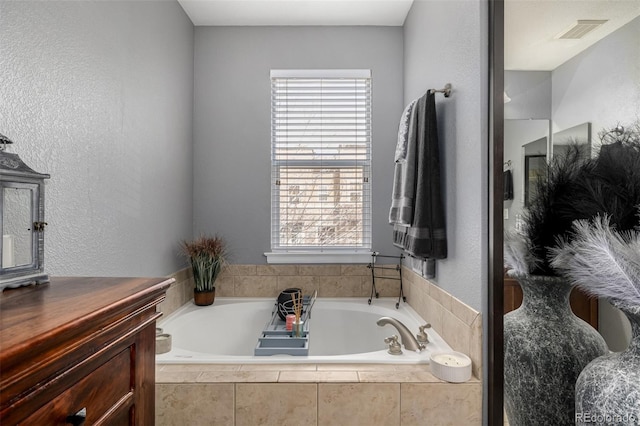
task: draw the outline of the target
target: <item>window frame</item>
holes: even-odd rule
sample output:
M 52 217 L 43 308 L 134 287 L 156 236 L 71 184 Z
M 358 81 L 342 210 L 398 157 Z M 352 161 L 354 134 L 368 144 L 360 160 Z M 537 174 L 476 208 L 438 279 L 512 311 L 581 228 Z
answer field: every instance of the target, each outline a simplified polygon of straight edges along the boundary
M 372 162 L 371 109 L 372 105 L 371 70 L 357 70 L 271 70 L 272 85 L 275 79 L 344 79 L 367 79 L 367 86 L 365 104 L 365 111 L 367 134 L 365 145 L 365 160 L 330 159 L 325 156 L 318 159 L 290 160 L 283 161 L 276 159 L 275 136 L 275 106 L 273 87 L 271 94 L 272 99 L 271 110 L 272 116 L 271 157 L 272 179 L 270 191 L 272 207 L 270 220 L 271 228 L 271 251 L 265 254 L 268 263 L 369 263 L 371 258 L 372 237 L 371 166 Z M 278 187 L 281 180 L 280 172 L 284 167 L 289 168 L 299 167 L 308 172 L 316 168 L 320 170 L 352 169 L 355 174 L 362 177 L 362 199 L 355 203 L 350 202 L 352 189 L 345 190 L 344 194 L 349 204 L 355 204 L 361 209 L 362 243 L 347 246 L 325 245 L 311 245 L 287 246 L 280 244 L 280 235 L 282 224 L 280 220 L 280 191 Z M 332 226 L 324 223 L 316 223 L 318 229 Z M 320 199 L 321 193 L 329 196 L 334 190 L 317 192 Z M 340 225 L 334 223 L 334 233 Z M 292 194 L 287 194 L 289 199 Z

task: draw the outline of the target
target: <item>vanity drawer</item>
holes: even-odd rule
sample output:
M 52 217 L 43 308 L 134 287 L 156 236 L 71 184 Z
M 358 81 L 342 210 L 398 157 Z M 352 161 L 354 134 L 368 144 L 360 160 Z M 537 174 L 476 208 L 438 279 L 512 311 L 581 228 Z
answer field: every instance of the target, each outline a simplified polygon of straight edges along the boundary
M 69 388 L 26 419 L 20 424 L 29 425 L 68 425 L 67 417 L 85 409 L 86 413 L 85 425 L 104 424 L 123 425 L 122 420 L 130 417 L 128 413 L 133 406 L 133 386 L 134 380 L 133 347 L 128 347 Z

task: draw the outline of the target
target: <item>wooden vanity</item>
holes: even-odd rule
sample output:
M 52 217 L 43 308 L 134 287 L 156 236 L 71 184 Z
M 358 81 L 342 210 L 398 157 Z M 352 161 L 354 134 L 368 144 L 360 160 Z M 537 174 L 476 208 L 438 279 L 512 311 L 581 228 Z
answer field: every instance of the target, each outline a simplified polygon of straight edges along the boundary
M 164 299 L 166 290 L 174 279 L 124 278 L 75 278 L 52 278 L 50 284 L 6 290 L 0 295 L 0 425 L 7 426 L 16 424 L 35 425 L 95 424 L 112 425 L 154 425 L 155 350 L 155 323 L 160 314 L 156 312 L 156 306 Z

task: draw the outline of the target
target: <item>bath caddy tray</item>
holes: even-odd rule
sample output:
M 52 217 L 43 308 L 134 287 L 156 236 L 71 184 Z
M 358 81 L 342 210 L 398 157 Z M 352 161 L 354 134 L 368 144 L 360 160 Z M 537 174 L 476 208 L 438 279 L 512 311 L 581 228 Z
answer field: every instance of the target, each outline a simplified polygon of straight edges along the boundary
M 311 317 L 311 311 L 317 295 L 317 291 L 310 297 L 304 295 L 303 302 L 303 312 L 301 316 L 303 323 L 303 328 L 299 337 L 292 337 L 292 331 L 286 331 L 286 323 L 278 316 L 277 303 L 275 303 L 271 318 L 265 326 L 254 350 L 254 356 L 284 355 L 303 356 L 307 356 L 309 351 L 309 321 Z

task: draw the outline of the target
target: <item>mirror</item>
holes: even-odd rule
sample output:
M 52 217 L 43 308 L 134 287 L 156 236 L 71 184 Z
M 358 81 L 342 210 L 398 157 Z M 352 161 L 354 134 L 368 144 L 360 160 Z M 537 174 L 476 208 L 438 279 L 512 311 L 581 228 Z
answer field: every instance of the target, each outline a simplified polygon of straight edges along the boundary
M 3 202 L 3 209 L 2 232 L 3 236 L 2 259 L 1 268 L 8 268 L 33 264 L 33 257 L 32 253 L 33 247 L 33 233 L 31 230 L 33 221 L 32 216 L 32 201 L 34 197 L 33 190 L 29 188 L 9 187 L 4 187 L 2 192 Z
M 507 119 L 504 123 L 504 174 L 510 174 L 511 183 L 506 175 L 505 186 L 511 185 L 513 197 L 504 201 L 504 230 L 520 229 L 521 225 L 520 219 L 524 208 L 528 205 L 528 201 L 532 195 L 532 190 L 536 174 L 540 170 L 540 166 L 546 158 L 549 136 L 550 120 L 529 120 Z M 509 193 L 509 188 L 505 187 L 505 191 Z
M 584 123 L 553 133 L 550 138 L 551 120 L 541 119 L 505 119 L 504 124 L 504 161 L 505 183 L 504 212 L 504 230 L 521 229 L 521 215 L 535 194 L 536 182 L 547 161 L 554 155 L 562 153 L 569 144 L 577 144 L 584 149 L 585 158 L 591 154 L 591 123 Z M 507 197 L 506 193 L 512 193 L 511 197 Z
M 585 142 L 585 156 L 597 150 L 598 138 L 591 134 L 611 129 L 618 123 L 628 126 L 640 117 L 637 101 L 640 95 L 637 73 L 640 57 L 637 41 L 640 37 L 640 2 L 623 0 L 614 2 L 602 0 L 588 0 L 545 2 L 539 1 L 505 0 L 490 3 L 492 131 L 493 184 L 491 248 L 491 272 L 489 316 L 489 357 L 491 365 L 489 373 L 489 424 L 502 424 L 503 380 L 502 313 L 509 301 L 504 292 L 504 276 L 500 274 L 497 258 L 502 258 L 503 231 L 514 227 L 517 208 L 524 207 L 524 146 L 543 137 L 521 138 L 512 144 L 510 134 L 526 132 L 509 127 L 537 119 L 549 122 L 551 147 L 547 144 L 549 156 L 563 149 L 563 139 L 582 138 Z M 619 316 L 605 303 L 600 303 L 598 315 L 600 331 L 612 351 L 625 349 L 629 334 Z M 606 22 L 581 39 L 564 39 L 559 36 L 579 19 L 598 19 Z M 497 199 L 510 158 L 513 169 L 514 192 L 512 200 Z M 502 176 L 498 168 L 504 160 Z M 504 205 L 503 210 L 499 211 L 498 203 Z

